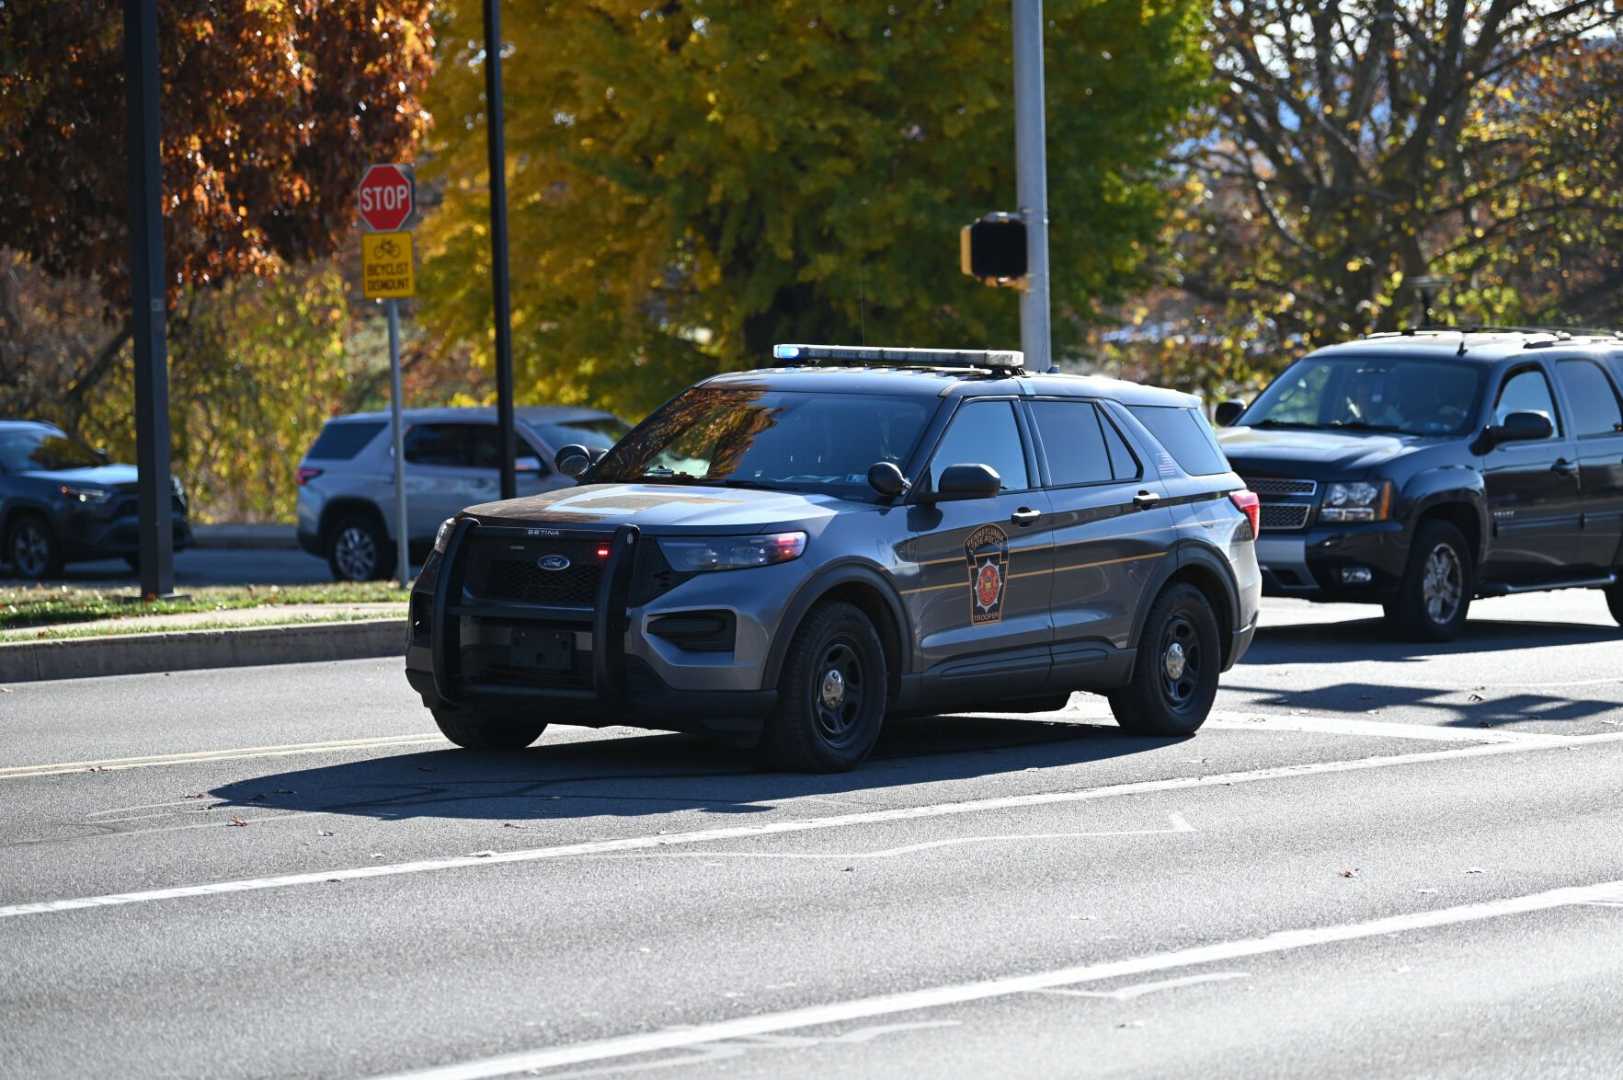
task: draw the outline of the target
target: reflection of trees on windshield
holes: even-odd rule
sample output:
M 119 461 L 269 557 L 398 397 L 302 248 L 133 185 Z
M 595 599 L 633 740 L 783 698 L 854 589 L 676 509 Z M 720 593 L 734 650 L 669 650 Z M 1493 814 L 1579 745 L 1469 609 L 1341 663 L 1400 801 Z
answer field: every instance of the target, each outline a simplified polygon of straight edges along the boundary
M 1348 359 L 1300 362 L 1274 383 L 1244 418 L 1248 426 L 1285 426 L 1395 432 L 1419 435 L 1456 434 L 1470 421 L 1481 380 L 1480 371 L 1464 364 L 1400 359 Z
M 66 437 L 37 432 L 25 432 L 0 436 L 0 463 L 8 472 L 49 471 L 94 467 L 101 464 L 101 460 L 93 451 Z

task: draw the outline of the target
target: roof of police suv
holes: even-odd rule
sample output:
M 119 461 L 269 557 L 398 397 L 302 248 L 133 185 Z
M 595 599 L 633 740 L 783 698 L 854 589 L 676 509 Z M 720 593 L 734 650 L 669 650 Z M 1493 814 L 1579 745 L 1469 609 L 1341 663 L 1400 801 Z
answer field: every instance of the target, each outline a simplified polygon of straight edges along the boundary
M 700 384 L 707 387 L 900 396 L 993 396 L 997 395 L 1106 398 L 1130 405 L 1197 407 L 1200 399 L 1181 392 L 1092 375 L 1019 373 L 1005 374 L 979 369 L 912 367 L 805 365 L 726 373 L 712 377 Z

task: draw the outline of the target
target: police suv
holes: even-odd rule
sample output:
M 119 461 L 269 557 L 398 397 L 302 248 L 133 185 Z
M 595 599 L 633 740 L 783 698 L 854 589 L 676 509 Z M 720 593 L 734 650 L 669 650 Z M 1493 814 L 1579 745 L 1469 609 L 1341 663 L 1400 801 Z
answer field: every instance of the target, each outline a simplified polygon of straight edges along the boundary
M 1255 554 L 1258 502 L 1231 470 L 1193 397 L 1101 378 L 1025 373 L 1021 353 L 786 345 L 775 348 L 776 368 L 713 376 L 673 398 L 606 452 L 560 451 L 559 469 L 578 475 L 580 486 L 469 508 L 443 524 L 411 599 L 406 675 L 450 741 L 472 749 L 527 747 L 550 722 L 702 731 L 757 745 L 767 763 L 804 770 L 848 770 L 870 751 L 888 714 L 1055 711 L 1077 690 L 1105 693 L 1125 730 L 1162 736 L 1193 734 L 1210 710 L 1220 674 L 1244 655 L 1255 630 L 1262 581 Z

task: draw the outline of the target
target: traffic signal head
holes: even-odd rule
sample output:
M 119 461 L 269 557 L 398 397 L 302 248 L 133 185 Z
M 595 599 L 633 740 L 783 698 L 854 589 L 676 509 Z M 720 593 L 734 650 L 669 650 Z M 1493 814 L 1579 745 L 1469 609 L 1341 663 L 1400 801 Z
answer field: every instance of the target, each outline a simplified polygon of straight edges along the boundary
M 1027 226 L 1020 216 L 1006 213 L 993 213 L 962 229 L 960 246 L 961 268 L 964 273 L 989 285 L 1021 285 L 1027 272 Z

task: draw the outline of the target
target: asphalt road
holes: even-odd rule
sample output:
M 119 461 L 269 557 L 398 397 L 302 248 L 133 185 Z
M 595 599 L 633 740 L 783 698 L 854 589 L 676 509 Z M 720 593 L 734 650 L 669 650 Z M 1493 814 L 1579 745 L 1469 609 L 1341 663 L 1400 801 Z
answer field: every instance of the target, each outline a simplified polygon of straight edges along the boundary
M 643 1076 L 1618 1077 L 1623 1041 L 1623 634 L 1589 593 L 1483 603 L 1462 642 L 1444 648 L 1386 644 L 1365 610 L 1270 602 L 1252 656 L 1228 676 L 1213 721 L 1190 741 L 1121 736 L 1096 697 L 1044 717 L 952 717 L 894 725 L 867 766 L 837 778 L 757 773 L 744 756 L 678 735 L 558 728 L 522 756 L 471 755 L 445 745 L 389 660 L 18 685 L 0 693 L 0 1076 Z

